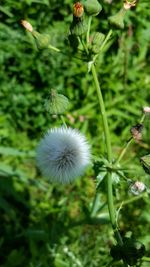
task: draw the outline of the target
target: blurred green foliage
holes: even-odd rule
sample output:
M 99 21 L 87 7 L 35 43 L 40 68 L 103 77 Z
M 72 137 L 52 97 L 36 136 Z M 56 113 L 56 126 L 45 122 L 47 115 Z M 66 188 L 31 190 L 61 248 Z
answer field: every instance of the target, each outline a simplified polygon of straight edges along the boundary
M 59 117 L 52 116 L 45 111 L 44 102 L 49 96 L 51 87 L 70 99 L 70 109 L 66 116 L 66 124 L 79 129 L 90 139 L 94 155 L 105 154 L 105 149 L 102 128 L 102 123 L 97 98 L 91 77 L 87 72 L 87 63 L 72 57 L 67 38 L 72 17 L 72 7 L 73 1 L 67 0 L 35 0 L 18 1 L 14 0 L 1 0 L 0 5 L 0 82 L 0 97 L 1 103 L 0 122 L 0 137 L 1 141 L 0 152 L 1 158 L 0 173 L 0 249 L 1 267 L 27 266 L 32 267 L 87 267 L 110 266 L 111 259 L 109 251 L 113 241 L 111 228 L 109 224 L 105 191 L 100 194 L 100 210 L 98 220 L 90 222 L 89 213 L 95 190 L 94 173 L 89 168 L 87 175 L 72 185 L 64 186 L 51 185 L 40 176 L 34 160 L 35 150 L 38 141 L 46 129 L 62 124 Z M 114 157 L 117 157 L 122 145 L 129 139 L 131 126 L 136 124 L 142 116 L 142 106 L 149 106 L 150 92 L 150 74 L 149 70 L 150 58 L 150 9 L 149 2 L 145 0 L 138 3 L 137 7 L 130 11 L 126 17 L 124 30 L 115 32 L 113 43 L 97 61 L 97 69 L 103 91 L 112 137 L 112 143 L 114 151 Z M 149 198 L 145 196 L 128 205 L 123 207 L 120 213 L 120 227 L 122 234 L 132 231 L 134 236 L 146 244 L 147 256 L 150 256 L 150 231 Z M 150 187 L 149 178 L 139 164 L 139 158 L 148 153 L 149 135 L 149 118 L 146 119 L 143 142 L 132 146 L 124 161 L 124 166 L 130 168 L 130 178 L 143 180 Z M 37 50 L 33 38 L 21 28 L 20 19 L 28 19 L 39 32 L 49 34 L 53 45 L 63 50 L 64 54 L 43 50 Z M 93 20 L 92 30 L 107 33 L 109 27 L 107 17 L 117 12 L 121 6 L 121 1 L 101 1 L 104 10 Z M 116 193 L 117 205 L 128 198 L 132 198 L 128 192 L 128 186 L 123 182 L 117 186 Z M 113 266 L 122 266 L 119 262 Z M 147 267 L 146 262 L 140 266 Z

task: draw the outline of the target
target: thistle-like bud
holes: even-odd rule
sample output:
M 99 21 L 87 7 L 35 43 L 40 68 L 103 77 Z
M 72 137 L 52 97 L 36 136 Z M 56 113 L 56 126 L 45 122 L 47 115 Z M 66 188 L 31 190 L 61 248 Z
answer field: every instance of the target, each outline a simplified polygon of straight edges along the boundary
M 126 12 L 126 11 L 123 7 L 118 13 L 114 15 L 109 17 L 108 19 L 111 26 L 113 26 L 117 28 L 123 29 L 124 27 L 124 16 Z
M 48 99 L 48 100 L 45 101 L 45 107 L 47 111 L 51 114 L 55 115 L 59 114 L 63 114 L 67 109 L 69 104 L 68 98 L 61 94 L 59 94 L 55 91 L 57 90 L 51 89 L 50 95 Z
M 134 195 L 138 195 L 143 192 L 146 188 L 145 184 L 143 182 L 137 181 L 136 182 L 131 184 L 129 189 L 130 193 L 132 193 Z
M 101 12 L 102 8 L 101 4 L 96 0 L 87 0 L 84 4 L 85 10 L 87 14 L 87 15 L 92 16 L 96 16 Z
M 97 32 L 96 32 L 93 37 L 92 42 L 92 52 L 95 54 L 99 53 L 100 49 L 101 46 L 105 38 L 105 35 L 103 33 Z
M 73 20 L 70 27 L 70 31 L 71 35 L 79 36 L 83 35 L 86 31 L 87 30 L 87 26 L 84 20 L 83 15 L 84 9 L 82 4 L 78 2 L 74 4 L 73 9 Z
M 83 19 L 77 19 L 74 17 L 73 21 L 70 28 L 70 31 L 72 35 L 80 36 L 84 34 L 85 33 L 87 29 L 87 25 L 85 23 Z
M 39 32 L 35 31 L 33 31 L 32 34 L 36 41 L 37 47 L 40 49 L 47 48 L 50 43 L 50 36 L 47 34 L 40 34 Z
M 21 25 L 28 31 L 32 33 L 33 31 L 33 27 L 32 26 L 29 22 L 25 20 L 21 20 Z
M 131 132 L 133 138 L 138 141 L 139 141 L 143 138 L 142 137 L 143 124 L 138 124 L 134 126 L 130 129 L 130 133 Z
M 150 154 L 149 154 L 147 155 L 146 155 L 140 158 L 140 163 L 141 161 L 142 166 L 146 173 L 150 174 Z
M 83 16 L 84 10 L 83 5 L 79 2 L 78 2 L 74 4 L 73 7 L 73 15 L 78 18 L 81 18 Z

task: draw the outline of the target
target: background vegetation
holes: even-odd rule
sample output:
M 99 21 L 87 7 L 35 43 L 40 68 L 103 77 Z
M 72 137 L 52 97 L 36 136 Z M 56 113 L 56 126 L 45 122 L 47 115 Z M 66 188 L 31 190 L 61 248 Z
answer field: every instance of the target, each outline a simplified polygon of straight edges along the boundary
M 45 111 L 44 102 L 49 95 L 50 89 L 54 88 L 65 95 L 70 99 L 70 108 L 66 116 L 66 123 L 72 127 L 77 128 L 86 135 L 92 146 L 93 154 L 98 156 L 105 153 L 102 129 L 102 123 L 95 91 L 91 77 L 87 72 L 87 63 L 72 58 L 71 50 L 68 46 L 67 36 L 72 18 L 72 0 L 26 0 L 22 1 L 12 0 L 0 0 L 0 63 L 1 67 L 0 78 L 0 96 L 1 100 L 0 127 L 0 136 L 1 140 L 0 153 L 1 158 L 0 169 L 0 266 L 9 267 L 19 266 L 40 267 L 92 267 L 109 266 L 111 259 L 109 252 L 113 239 L 113 234 L 109 223 L 107 206 L 103 205 L 106 201 L 105 189 L 100 195 L 100 200 L 103 207 L 99 213 L 99 221 L 92 222 L 89 218 L 89 213 L 95 190 L 95 173 L 89 168 L 85 176 L 78 180 L 73 184 L 65 186 L 52 185 L 43 178 L 37 170 L 34 158 L 36 145 L 43 134 L 48 128 L 61 125 L 60 117 L 50 115 Z M 150 92 L 150 74 L 149 70 L 150 58 L 150 8 L 149 1 L 139 1 L 137 7 L 130 11 L 126 17 L 124 30 L 115 32 L 113 43 L 97 63 L 97 69 L 101 82 L 111 129 L 114 157 L 117 157 L 121 147 L 130 137 L 130 128 L 138 122 L 142 114 L 142 106 L 149 106 Z M 133 232 L 134 236 L 145 244 L 148 256 L 150 256 L 150 210 L 149 197 L 145 195 L 129 205 L 124 205 L 120 213 L 120 227 L 122 234 Z M 143 155 L 148 154 L 149 134 L 149 120 L 147 119 L 144 131 L 144 136 L 142 144 L 133 144 L 124 160 L 124 166 L 131 169 L 130 179 L 140 180 L 150 186 L 149 178 L 140 165 L 139 158 Z M 28 19 L 39 32 L 50 34 L 52 43 L 63 50 L 65 54 L 59 54 L 45 50 L 37 50 L 33 38 L 20 27 L 20 19 Z M 94 30 L 106 33 L 108 29 L 107 17 L 117 12 L 122 5 L 122 1 L 101 1 L 104 10 L 94 20 L 92 26 Z M 117 187 L 116 194 L 117 200 L 116 204 L 133 197 L 128 191 L 127 183 L 121 182 Z M 143 267 L 149 266 L 148 263 L 141 263 Z

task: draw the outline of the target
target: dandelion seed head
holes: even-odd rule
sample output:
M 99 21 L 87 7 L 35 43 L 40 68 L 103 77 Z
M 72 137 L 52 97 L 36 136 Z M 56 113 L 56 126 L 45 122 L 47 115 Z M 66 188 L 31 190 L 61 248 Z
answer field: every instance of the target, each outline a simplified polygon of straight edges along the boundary
M 50 129 L 41 140 L 37 149 L 37 164 L 43 175 L 48 178 L 52 182 L 64 183 L 68 183 L 72 181 L 79 176 L 82 175 L 85 169 L 90 161 L 90 148 L 87 142 L 85 137 L 76 130 L 71 128 L 60 127 L 58 128 Z

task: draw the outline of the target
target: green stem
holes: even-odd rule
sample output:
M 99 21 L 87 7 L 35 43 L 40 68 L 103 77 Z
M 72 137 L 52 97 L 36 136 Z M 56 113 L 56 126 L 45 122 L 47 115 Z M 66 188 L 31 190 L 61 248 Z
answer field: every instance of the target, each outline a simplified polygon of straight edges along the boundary
M 133 197 L 128 200 L 124 201 L 121 203 L 117 203 L 116 207 L 118 207 L 122 206 L 122 207 L 129 204 L 134 202 L 142 198 L 146 197 L 146 194 L 143 194 L 135 197 Z
M 57 52 L 60 52 L 61 50 L 49 44 L 48 47 L 48 49 L 51 49 Z
M 60 117 L 62 121 L 64 127 L 67 128 L 67 126 L 65 122 L 64 116 L 62 115 L 60 115 Z
M 102 118 L 104 130 L 106 146 L 107 150 L 107 157 L 109 162 L 112 162 L 112 155 L 111 142 L 107 118 L 105 107 L 101 90 L 97 76 L 96 70 L 94 65 L 93 64 L 91 69 L 93 77 L 93 78 L 95 85 L 99 102 Z M 108 172 L 107 177 L 107 186 L 108 202 L 108 206 L 111 223 L 114 230 L 115 236 L 119 244 L 122 245 L 123 243 L 119 232 L 117 228 L 116 217 L 116 213 L 113 200 L 113 195 L 112 180 L 112 176 L 111 172 Z
M 150 262 L 150 257 L 142 257 L 142 261 Z
M 89 41 L 90 31 L 91 26 L 92 16 L 90 16 L 88 20 L 88 25 L 87 29 L 86 42 L 88 46 L 90 39 Z
M 134 139 L 132 136 L 130 139 L 126 144 L 122 150 L 118 158 L 115 163 L 116 166 L 119 162 L 120 162 L 127 150 L 130 145 L 134 140 Z M 141 125 L 143 123 L 145 118 L 145 114 L 143 114 L 143 115 L 139 122 Z
M 129 146 L 133 141 L 133 137 L 130 138 L 130 139 L 124 147 L 121 152 L 118 158 L 115 163 L 115 165 L 119 164 L 119 163 L 123 157 L 127 150 Z
M 112 160 L 112 156 L 111 145 L 109 129 L 107 119 L 106 110 L 105 112 L 105 107 L 102 94 L 101 91 L 101 90 L 97 76 L 96 70 L 94 65 L 92 65 L 91 69 L 94 81 L 94 82 L 96 89 L 99 102 L 102 118 L 104 129 L 105 139 L 107 151 L 107 157 L 109 162 L 113 161 Z
M 96 214 L 99 208 L 99 196 L 98 192 L 96 192 L 93 202 L 92 208 L 91 211 L 91 217 L 95 217 Z

